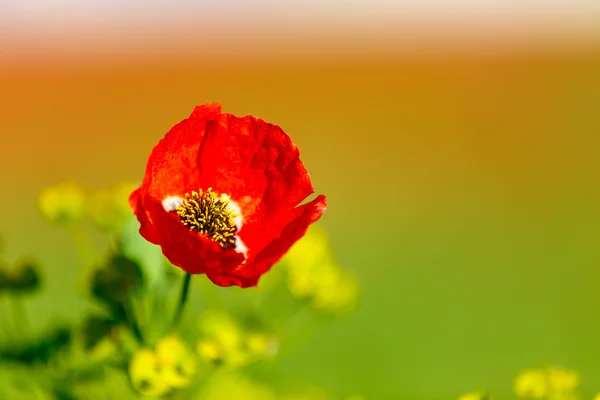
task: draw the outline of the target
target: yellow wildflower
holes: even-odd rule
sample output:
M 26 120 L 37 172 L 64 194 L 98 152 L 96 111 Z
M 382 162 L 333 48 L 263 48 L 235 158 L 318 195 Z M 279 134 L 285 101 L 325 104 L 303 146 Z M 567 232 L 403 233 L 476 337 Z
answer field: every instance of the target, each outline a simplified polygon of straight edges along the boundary
M 228 314 L 213 312 L 215 313 L 207 313 L 202 319 L 200 323 L 200 327 L 205 337 L 199 341 L 197 345 L 197 349 L 199 353 L 203 358 L 216 362 L 222 362 L 231 367 L 238 367 L 246 364 L 249 360 L 249 353 L 244 347 L 244 336 L 242 330 L 234 320 Z
M 145 396 L 156 397 L 162 396 L 169 392 L 171 388 L 168 382 L 164 378 L 158 357 L 151 349 L 143 349 L 135 353 L 129 365 L 129 373 L 132 386 L 140 393 Z
M 481 392 L 471 392 L 464 394 L 459 397 L 458 400 L 491 400 L 492 398 L 489 394 Z
M 46 188 L 40 194 L 38 201 L 39 210 L 44 217 L 50 222 L 59 225 L 68 225 L 82 218 L 85 208 L 85 195 L 82 189 L 75 182 L 65 182 L 58 185 Z
M 578 374 L 574 371 L 564 368 L 560 367 L 550 366 L 547 371 L 548 375 L 548 380 L 551 392 L 568 393 L 573 392 L 578 388 L 579 384 L 579 378 Z
M 355 305 L 359 293 L 358 280 L 354 276 L 340 270 L 339 274 L 334 282 L 328 284 L 322 283 L 318 285 L 319 289 L 316 291 L 312 302 L 315 308 L 334 313 L 340 313 L 350 309 Z
M 255 356 L 259 358 L 267 358 L 275 356 L 279 348 L 279 343 L 276 337 L 272 336 L 262 333 L 252 333 L 247 336 L 247 347 L 250 353 Z
M 132 386 L 143 395 L 159 397 L 167 393 L 174 388 L 181 388 L 189 385 L 196 372 L 196 362 L 191 351 L 183 341 L 175 336 L 165 336 L 157 343 L 155 352 L 150 349 L 142 349 L 135 353 L 133 358 L 130 363 L 129 370 Z
M 201 358 L 212 363 L 217 363 L 223 360 L 224 357 L 223 352 L 219 344 L 215 340 L 211 339 L 200 339 L 197 344 L 196 349 Z
M 545 373 L 540 369 L 527 369 L 520 373 L 517 377 L 514 384 L 514 391 L 517 397 L 521 398 L 540 399 L 547 397 L 550 392 L 549 383 Z
M 277 353 L 279 344 L 277 338 L 262 332 L 245 332 L 239 324 L 229 315 L 224 313 L 213 312 L 207 314 L 201 319 L 199 326 L 204 336 L 197 342 L 196 349 L 202 359 L 216 364 L 222 363 L 231 368 L 240 367 L 258 359 L 272 357 Z
M 163 369 L 163 378 L 167 381 L 169 385 L 176 388 L 180 388 L 188 386 L 196 372 L 197 368 L 196 361 L 193 356 L 192 352 L 185 343 L 175 336 L 165 336 L 156 344 L 156 355 Z
M 234 320 L 229 315 L 222 313 L 212 312 L 214 313 L 208 313 L 201 319 L 200 326 L 201 329 L 205 335 L 212 338 L 217 341 L 220 346 L 226 351 L 238 348 L 242 341 L 242 332 L 240 328 Z
M 318 309 L 333 313 L 343 312 L 353 307 L 358 297 L 358 282 L 355 277 L 342 270 L 336 263 L 325 232 L 318 225 L 314 225 L 308 230 L 307 234 L 292 247 L 285 258 L 287 269 L 289 291 L 297 298 L 308 298 L 313 306 Z

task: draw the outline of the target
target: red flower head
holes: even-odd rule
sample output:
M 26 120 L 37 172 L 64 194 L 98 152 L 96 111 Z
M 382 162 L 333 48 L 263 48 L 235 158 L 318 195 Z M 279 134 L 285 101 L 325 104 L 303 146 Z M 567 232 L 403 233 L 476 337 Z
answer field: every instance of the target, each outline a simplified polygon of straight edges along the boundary
M 326 207 L 326 198 L 322 194 L 309 203 L 298 206 L 308 196 L 314 192 L 308 173 L 300 160 L 297 147 L 280 127 L 251 116 L 239 117 L 221 112 L 221 106 L 215 103 L 196 107 L 190 117 L 174 126 L 156 146 L 149 157 L 142 185 L 131 194 L 129 203 L 141 225 L 140 234 L 147 240 L 162 247 L 162 251 L 171 263 L 192 274 L 206 274 L 217 286 L 256 286 L 258 280 L 306 231 L 309 225 L 320 218 Z

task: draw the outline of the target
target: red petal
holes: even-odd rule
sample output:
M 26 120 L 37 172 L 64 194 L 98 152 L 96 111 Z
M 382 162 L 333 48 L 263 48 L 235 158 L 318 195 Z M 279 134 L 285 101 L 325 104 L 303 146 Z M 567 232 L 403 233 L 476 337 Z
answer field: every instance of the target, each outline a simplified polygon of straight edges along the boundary
M 153 218 L 154 227 L 158 237 L 158 241 L 164 254 L 171 263 L 190 273 L 197 274 L 203 273 L 208 270 L 230 270 L 241 264 L 245 258 L 242 254 L 223 249 L 220 245 L 204 235 L 191 231 L 179 221 L 178 215 L 165 212 L 161 203 L 150 201 L 144 203 L 144 207 Z
M 207 122 L 214 119 L 220 114 L 221 107 L 217 102 L 196 107 L 190 117 L 175 125 L 155 147 L 150 155 L 147 166 L 144 183 L 148 194 L 160 202 L 169 196 L 177 196 L 182 197 L 187 192 L 203 187 L 199 170 L 197 166 L 199 153 L 205 133 Z
M 214 103 L 197 107 L 190 117 L 174 126 L 153 150 L 149 158 L 142 186 L 131 195 L 129 203 L 141 224 L 140 232 L 147 240 L 160 245 L 165 256 L 174 264 L 191 273 L 206 273 L 216 283 L 222 286 L 237 285 L 243 287 L 256 285 L 259 277 L 270 268 L 325 210 L 325 199 L 322 195 L 312 202 L 300 207 L 296 206 L 314 191 L 310 178 L 299 157 L 298 149 L 288 136 L 277 126 L 251 116 L 239 118 L 229 114 L 221 114 L 220 104 Z M 180 222 L 176 214 L 165 210 L 162 203 L 169 196 L 184 197 L 185 193 L 211 187 L 215 192 L 228 194 L 242 209 L 243 225 L 237 236 L 247 248 L 246 256 L 231 250 L 225 250 L 204 235 L 191 231 Z
M 222 114 L 217 120 L 208 124 L 204 141 L 198 160 L 198 165 L 202 172 L 202 180 L 216 191 L 228 194 L 242 208 L 243 218 L 243 226 L 238 235 L 250 252 L 256 254 L 278 235 L 284 227 L 286 218 L 301 201 L 314 192 L 308 173 L 299 158 L 299 152 L 297 147 L 280 127 L 251 116 L 239 118 L 229 114 Z
M 289 215 L 287 223 L 284 228 L 279 237 L 272 241 L 259 253 L 253 258 L 248 260 L 234 271 L 230 273 L 218 273 L 208 270 L 206 272 L 207 276 L 216 284 L 220 286 L 229 286 L 234 285 L 242 287 L 247 287 L 256 286 L 260 277 L 266 272 L 288 251 L 291 246 L 305 234 L 309 226 L 320 218 L 326 209 L 326 196 L 320 195 L 314 200 L 297 208 Z
M 159 244 L 159 238 L 155 229 L 146 210 L 142 207 L 141 200 L 141 187 L 132 192 L 129 198 L 129 205 L 135 215 L 140 223 L 140 233 L 144 238 L 150 242 L 155 244 Z

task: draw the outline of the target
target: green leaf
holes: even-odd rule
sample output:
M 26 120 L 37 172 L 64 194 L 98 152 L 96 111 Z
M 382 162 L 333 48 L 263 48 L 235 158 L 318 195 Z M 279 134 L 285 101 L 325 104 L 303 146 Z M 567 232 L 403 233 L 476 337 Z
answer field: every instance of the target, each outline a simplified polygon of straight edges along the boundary
M 42 278 L 37 265 L 31 261 L 23 261 L 14 268 L 9 268 L 4 265 L 0 265 L 0 292 L 7 292 L 14 295 L 26 295 L 38 292 L 42 284 Z
M 160 247 L 147 241 L 140 235 L 139 230 L 140 225 L 135 217 L 132 217 L 125 222 L 123 230 L 121 232 L 120 242 L 123 255 L 139 264 L 147 286 L 150 291 L 162 291 L 167 282 L 165 264 L 165 260 Z
M 5 364 L 0 370 L 0 399 L 43 400 L 55 400 L 55 397 L 43 389 L 37 378 L 33 372 L 18 365 L 10 364 Z
M 55 327 L 44 332 L 35 338 L 24 338 L 21 340 L 3 344 L 0 347 L 0 362 L 6 362 L 17 363 L 27 365 L 33 365 L 39 363 L 47 363 L 59 353 L 63 351 L 70 345 L 72 338 L 71 328 L 65 325 Z
M 85 350 L 90 350 L 104 338 L 110 334 L 117 325 L 120 322 L 110 317 L 106 317 L 101 315 L 89 314 L 84 321 L 81 330 L 81 334 L 83 341 L 83 346 Z

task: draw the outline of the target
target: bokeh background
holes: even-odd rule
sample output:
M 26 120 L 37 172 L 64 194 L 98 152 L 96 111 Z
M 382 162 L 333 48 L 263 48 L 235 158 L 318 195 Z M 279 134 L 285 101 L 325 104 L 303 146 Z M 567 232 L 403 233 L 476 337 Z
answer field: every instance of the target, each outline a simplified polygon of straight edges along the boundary
M 140 180 L 151 148 L 173 124 L 188 116 L 196 104 L 218 100 L 232 114 L 252 114 L 281 125 L 296 141 L 318 192 L 329 196 L 329 209 L 323 220 L 340 264 L 358 274 L 362 288 L 361 306 L 353 316 L 335 322 L 281 364 L 281 373 L 328 388 L 364 394 L 367 399 L 445 399 L 473 389 L 490 388 L 500 397 L 510 395 L 513 377 L 519 370 L 546 362 L 561 364 L 581 372 L 586 395 L 600 390 L 600 325 L 598 321 L 600 240 L 600 3 L 590 0 L 518 1 L 259 1 L 62 1 L 2 0 L 0 7 L 0 228 L 8 260 L 31 255 L 45 265 L 47 291 L 28 305 L 35 324 L 43 325 L 55 318 L 69 318 L 81 311 L 75 286 L 80 276 L 77 257 L 65 232 L 45 224 L 35 207 L 40 189 L 70 178 L 90 188 L 103 188 L 121 180 Z

